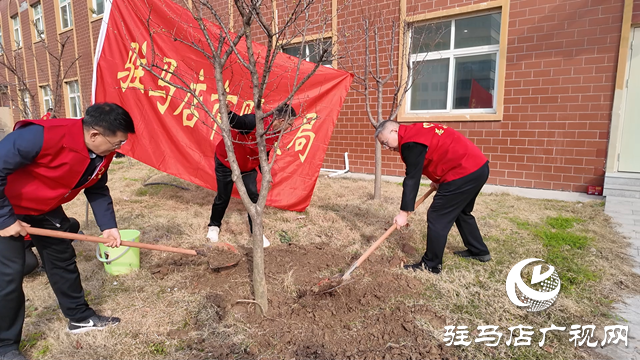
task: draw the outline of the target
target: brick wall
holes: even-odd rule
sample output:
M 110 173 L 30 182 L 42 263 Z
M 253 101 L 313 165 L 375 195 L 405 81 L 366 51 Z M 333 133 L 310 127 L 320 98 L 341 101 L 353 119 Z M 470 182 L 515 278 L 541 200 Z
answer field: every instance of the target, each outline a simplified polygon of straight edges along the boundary
M 633 24 L 640 24 L 640 0 L 634 0 L 633 8 L 632 21 Z
M 613 0 L 604 5 L 603 0 L 511 0 L 509 17 L 504 97 L 504 115 L 502 121 L 448 122 L 475 142 L 491 160 L 491 183 L 505 185 L 576 191 L 585 191 L 587 185 L 602 185 L 603 178 L 624 0 Z M 374 164 L 374 150 L 373 129 L 368 119 L 362 95 L 352 90 L 346 100 L 332 138 L 323 167 L 341 169 L 344 165 L 344 152 L 350 152 L 351 171 L 372 173 Z M 84 106 L 89 105 L 94 52 L 101 21 L 93 21 L 85 0 L 73 0 L 74 29 L 62 33 L 63 38 L 69 37 L 62 65 L 69 64 L 79 56 L 79 61 L 66 77 L 79 79 Z M 399 15 L 398 0 L 379 0 L 373 5 L 364 0 L 357 6 L 346 6 L 339 2 L 338 25 L 338 52 L 347 51 L 353 59 L 364 58 L 364 48 L 358 47 L 355 34 L 361 29 L 362 15 L 376 13 L 378 20 L 397 19 Z M 417 15 L 481 3 L 486 0 L 407 0 L 407 15 Z M 10 44 L 10 15 L 18 12 L 14 1 L 0 0 L 1 23 L 4 45 Z M 60 15 L 54 1 L 43 1 L 47 39 L 58 34 L 55 17 Z M 383 155 L 383 174 L 403 176 L 404 168 L 397 154 L 386 151 Z M 383 51 L 389 49 L 393 35 L 388 29 L 381 33 L 380 45 Z M 43 83 L 45 71 L 33 61 L 33 55 L 26 68 L 38 70 L 39 83 Z M 635 0 L 633 22 L 640 22 L 640 0 Z M 385 89 L 383 111 L 388 112 L 391 93 L 390 89 Z M 383 59 L 397 63 L 397 51 L 383 54 Z M 329 1 L 323 1 L 314 12 L 329 11 Z M 26 22 L 22 27 L 25 44 L 30 33 Z M 228 7 L 228 2 L 219 0 L 220 9 Z M 36 57 L 41 58 L 42 50 L 35 47 Z M 239 18 L 236 13 L 234 20 L 236 31 Z M 61 105 L 66 108 L 68 100 L 64 97 Z M 12 77 L 0 72 L 11 83 Z M 22 22 L 29 21 L 25 11 Z M 279 14 L 287 13 L 283 7 Z M 14 118 L 18 115 L 16 106 Z
M 624 0 L 615 0 L 604 6 L 600 0 L 583 0 L 568 2 L 561 0 L 512 0 L 510 9 L 503 121 L 463 122 L 449 122 L 449 126 L 459 130 L 477 144 L 491 160 L 491 172 L 490 183 L 502 185 L 585 192 L 587 185 L 602 185 L 607 147 Z M 374 145 L 371 137 L 373 130 L 365 116 L 362 97 L 352 91 L 346 101 L 323 167 L 332 168 L 343 168 L 343 152 L 349 150 L 352 171 L 373 173 Z M 418 14 L 474 4 L 482 1 L 440 0 L 426 2 L 409 0 L 407 10 L 408 15 Z M 383 174 L 404 175 L 399 156 L 383 151 Z

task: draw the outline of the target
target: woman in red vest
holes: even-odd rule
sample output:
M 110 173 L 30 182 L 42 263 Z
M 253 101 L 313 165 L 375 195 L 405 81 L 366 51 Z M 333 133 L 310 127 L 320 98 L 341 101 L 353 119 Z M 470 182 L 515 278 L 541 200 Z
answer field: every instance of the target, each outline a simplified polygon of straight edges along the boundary
M 0 359 L 26 359 L 19 351 L 22 329 L 25 313 L 25 300 L 22 286 L 25 257 L 24 237 L 28 226 L 70 232 L 76 231 L 71 220 L 65 215 L 62 205 L 72 200 L 83 190 L 93 210 L 96 221 L 104 237 L 112 239 L 108 246 L 118 247 L 121 242 L 107 182 L 107 169 L 115 153 L 128 139 L 128 134 L 135 133 L 134 123 L 128 112 L 117 104 L 101 103 L 89 106 L 83 119 L 24 120 L 17 123 L 13 131 L 0 142 Z M 76 255 L 71 241 L 32 235 L 31 238 L 40 255 L 51 286 L 57 298 L 61 311 L 69 319 L 68 330 L 73 333 L 79 333 L 119 323 L 119 318 L 97 315 L 86 301 L 75 259 Z
M 393 121 L 388 120 L 380 123 L 374 135 L 383 147 L 400 153 L 402 160 L 406 166 L 406 176 L 403 182 L 403 192 L 400 213 L 393 219 L 398 228 L 406 225 L 408 214 L 413 211 L 422 175 L 427 176 L 431 181 L 431 187 L 437 190 L 427 214 L 427 249 L 420 262 L 404 267 L 408 270 L 426 270 L 436 274 L 441 271 L 443 255 L 449 231 L 455 222 L 467 250 L 453 252 L 459 256 L 485 262 L 491 259 L 489 251 L 483 240 L 472 212 L 477 196 L 489 177 L 488 160 L 476 145 L 458 132 L 446 126 L 429 123 L 419 123 L 405 126 Z
M 253 203 L 258 202 L 259 194 L 257 188 L 257 169 L 260 165 L 256 134 L 256 123 L 255 114 L 238 115 L 230 111 L 229 116 L 234 153 L 237 160 L 245 187 L 250 198 Z M 221 224 L 230 200 L 234 184 L 225 146 L 224 141 L 219 141 L 216 146 L 215 169 L 217 188 L 217 194 L 213 202 L 208 229 L 207 238 L 213 242 L 218 242 Z M 268 152 L 274 146 L 280 132 L 285 127 L 291 126 L 292 121 L 297 115 L 294 109 L 288 103 L 274 110 L 273 116 L 264 117 L 264 129 L 268 129 L 269 134 L 266 140 Z M 271 242 L 263 235 L 263 247 L 268 247 Z M 250 216 L 248 216 L 249 226 L 252 233 L 252 222 Z

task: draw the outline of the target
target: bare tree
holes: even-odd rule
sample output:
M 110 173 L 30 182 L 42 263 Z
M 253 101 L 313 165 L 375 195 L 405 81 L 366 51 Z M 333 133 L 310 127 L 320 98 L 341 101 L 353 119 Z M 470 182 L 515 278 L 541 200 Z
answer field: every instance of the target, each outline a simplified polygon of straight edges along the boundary
M 434 25 L 423 26 L 422 31 L 415 31 L 416 27 L 402 18 L 396 19 L 391 16 L 384 16 L 378 11 L 366 11 L 371 6 L 363 2 L 354 4 L 362 12 L 361 21 L 344 30 L 345 34 L 340 37 L 346 41 L 340 46 L 339 67 L 353 73 L 355 77 L 351 88 L 363 96 L 367 117 L 374 129 L 384 120 L 395 120 L 407 95 L 415 81 L 423 75 L 422 58 L 417 61 L 411 61 L 412 46 L 432 49 L 439 40 L 444 30 Z M 375 167 L 374 200 L 381 200 L 381 183 L 382 151 L 380 143 L 375 140 Z M 364 55 L 358 50 L 364 49 Z
M 221 134 L 232 170 L 232 177 L 243 203 L 253 222 L 253 286 L 255 301 L 259 306 L 255 309 L 264 315 L 268 310 L 267 291 L 264 270 L 263 230 L 263 214 L 272 180 L 271 171 L 278 151 L 272 151 L 269 157 L 266 142 L 270 129 L 262 126 L 264 118 L 272 115 L 276 108 L 291 101 L 301 87 L 316 71 L 320 65 L 320 60 L 309 73 L 301 73 L 302 59 L 291 70 L 294 80 L 287 89 L 288 95 L 276 106 L 271 106 L 269 110 L 263 109 L 263 101 L 268 97 L 267 86 L 270 82 L 279 80 L 271 77 L 278 51 L 292 43 L 293 38 L 302 37 L 301 47 L 305 45 L 305 37 L 312 23 L 312 5 L 321 0 L 303 0 L 285 4 L 284 20 L 279 23 L 271 2 L 260 0 L 233 0 L 234 10 L 239 17 L 237 33 L 233 33 L 228 18 L 207 0 L 184 0 L 179 4 L 189 10 L 190 14 L 197 24 L 192 33 L 180 37 L 174 36 L 172 40 L 187 45 L 201 54 L 213 68 L 216 86 L 218 106 L 208 107 L 206 100 L 192 79 L 205 80 L 201 69 L 179 70 L 175 64 L 167 64 L 160 54 L 156 54 L 155 48 L 157 36 L 166 36 L 163 29 L 158 28 L 151 7 L 146 14 L 135 14 L 145 21 L 150 39 L 145 61 L 140 63 L 141 67 L 167 85 L 181 90 L 193 100 L 191 106 L 192 122 L 198 121 L 211 129 L 213 137 L 214 132 Z M 234 142 L 228 116 L 229 108 L 228 103 L 237 101 L 237 96 L 230 94 L 229 84 L 223 77 L 223 71 L 231 64 L 240 65 L 246 72 L 245 79 L 236 79 L 235 88 L 249 86 L 252 91 L 252 102 L 257 125 L 256 132 L 257 142 L 249 145 L 258 146 L 262 177 L 259 198 L 256 204 L 251 201 L 242 180 L 241 173 L 233 148 Z M 332 46 L 316 46 L 316 57 L 322 61 L 331 60 Z M 264 42 L 265 48 L 257 54 L 254 41 L 257 37 Z M 315 24 L 317 33 L 322 33 L 325 24 Z M 286 128 L 276 135 L 279 141 Z M 177 98 L 183 103 L 188 100 Z M 123 18 L 116 21 L 127 21 Z M 301 112 L 304 119 L 304 108 Z
M 29 56 L 33 58 L 37 67 L 51 67 L 52 71 L 51 78 L 52 82 L 49 84 L 53 105 L 54 113 L 61 109 L 62 99 L 64 95 L 63 87 L 66 77 L 76 63 L 80 59 L 80 55 L 67 63 L 63 63 L 63 56 L 65 53 L 67 43 L 71 40 L 71 36 L 67 35 L 63 35 L 60 37 L 56 36 L 54 41 L 49 42 L 43 39 L 37 43 L 19 49 L 5 52 L 3 48 L 0 57 L 0 69 L 6 69 L 13 78 L 5 78 L 4 73 L 0 71 L 0 79 L 4 80 L 4 83 L 9 89 L 14 88 L 18 91 L 16 95 L 22 118 L 40 118 L 48 109 L 42 109 L 38 106 L 37 85 L 34 89 L 28 85 L 34 81 L 25 70 L 25 58 Z M 46 52 L 48 56 L 43 59 L 36 56 L 34 51 L 33 46 L 41 46 Z

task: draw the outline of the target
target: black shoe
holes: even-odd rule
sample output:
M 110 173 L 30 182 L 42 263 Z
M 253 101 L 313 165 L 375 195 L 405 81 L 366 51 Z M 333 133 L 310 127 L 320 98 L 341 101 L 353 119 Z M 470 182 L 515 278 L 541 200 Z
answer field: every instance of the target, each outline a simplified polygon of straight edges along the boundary
M 13 350 L 5 354 L 1 355 L 0 356 L 0 360 L 27 360 L 27 358 L 18 350 Z
M 82 322 L 75 322 L 69 321 L 68 328 L 69 332 L 77 334 L 86 332 L 92 330 L 96 330 L 103 329 L 108 326 L 118 324 L 120 321 L 120 319 L 116 317 L 108 317 L 97 315 L 95 315 Z
M 414 264 L 409 265 L 405 265 L 402 267 L 406 270 L 419 271 L 427 271 L 435 274 L 439 274 L 441 271 L 441 265 L 436 266 L 438 267 L 431 268 L 427 267 L 423 262 L 419 262 Z
M 481 262 L 487 262 L 491 260 L 491 256 L 490 254 L 484 255 L 476 255 L 472 254 L 467 248 L 467 250 L 459 251 L 454 251 L 454 254 L 460 257 L 464 258 L 468 258 L 480 261 Z

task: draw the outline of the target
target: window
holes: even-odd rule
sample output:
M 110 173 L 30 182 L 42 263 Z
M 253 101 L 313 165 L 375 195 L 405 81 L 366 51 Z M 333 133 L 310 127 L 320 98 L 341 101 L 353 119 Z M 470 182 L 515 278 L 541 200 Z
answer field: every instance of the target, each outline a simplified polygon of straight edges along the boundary
M 92 0 L 93 2 L 93 6 L 92 10 L 94 18 L 95 17 L 100 16 L 104 14 L 104 0 Z
M 30 94 L 28 90 L 26 89 L 21 90 L 23 110 L 23 115 L 25 119 L 30 119 L 31 117 L 30 98 Z
M 20 48 L 22 45 L 20 23 L 18 15 L 15 15 L 17 16 L 11 18 L 13 26 L 14 36 L 14 40 L 16 48 Z
M 309 42 L 302 45 L 301 43 L 293 45 L 288 46 L 283 48 L 283 52 L 289 55 L 303 59 L 312 62 L 317 63 L 321 60 L 320 57 L 325 49 L 329 48 L 328 52 L 323 58 L 332 58 L 331 47 L 331 40 L 325 40 L 323 41 L 319 41 Z M 333 61 L 329 60 L 325 60 L 320 62 L 320 64 L 326 66 L 331 67 Z
M 50 109 L 54 109 L 53 99 L 51 89 L 48 85 L 44 86 L 40 86 L 43 100 L 43 109 L 45 113 Z
M 42 5 L 39 3 L 33 6 L 32 5 L 33 15 L 33 23 L 35 30 L 36 34 L 36 40 L 40 40 L 44 39 L 44 26 L 42 10 Z
M 71 0 L 59 0 L 60 10 L 61 26 L 63 30 L 73 26 L 72 12 L 71 5 Z
M 67 87 L 69 99 L 69 103 L 70 115 L 71 118 L 82 118 L 81 104 L 80 93 L 79 88 L 78 81 L 72 81 L 67 83 Z
M 408 99 L 408 111 L 415 113 L 496 113 L 497 74 L 499 54 L 501 13 L 488 14 L 414 26 L 411 35 L 410 69 L 413 82 Z
M 0 54 L 3 54 L 4 52 L 4 45 L 2 35 L 2 31 L 0 28 Z

